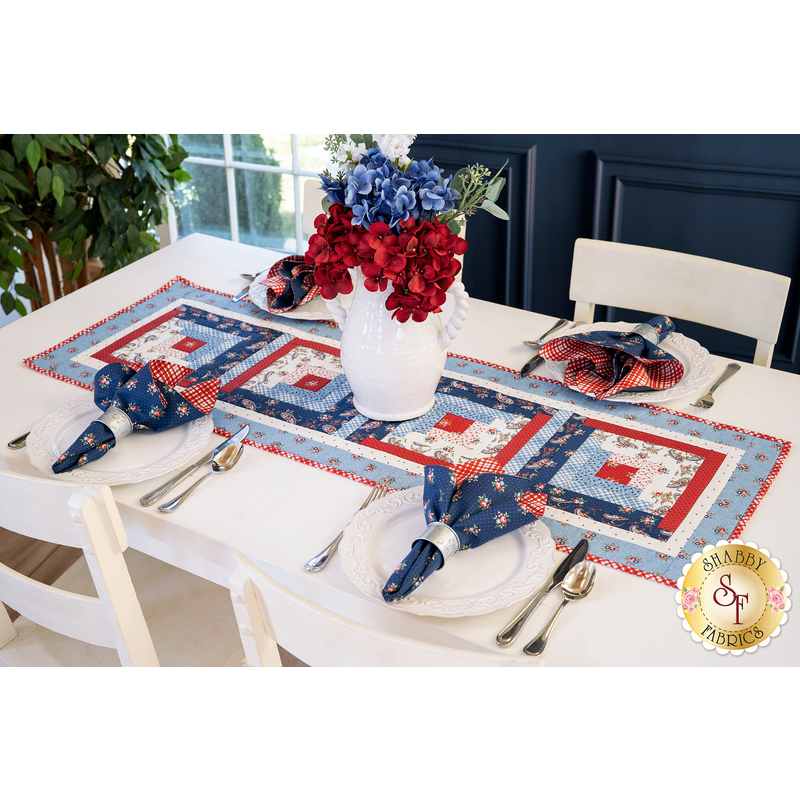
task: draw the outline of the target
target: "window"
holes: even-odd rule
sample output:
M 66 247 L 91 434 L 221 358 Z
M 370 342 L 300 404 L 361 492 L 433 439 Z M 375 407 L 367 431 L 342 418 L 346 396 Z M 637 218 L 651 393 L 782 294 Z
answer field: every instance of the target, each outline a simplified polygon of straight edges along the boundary
M 305 252 L 308 236 L 302 232 L 302 205 L 304 184 L 310 180 L 319 183 L 318 174 L 325 169 L 328 160 L 324 148 L 325 134 L 178 134 L 178 142 L 190 153 L 183 166 L 193 179 L 179 185 L 176 191 L 176 205 L 170 215 L 170 239 L 174 241 L 193 233 L 201 233 L 284 252 L 301 254 Z

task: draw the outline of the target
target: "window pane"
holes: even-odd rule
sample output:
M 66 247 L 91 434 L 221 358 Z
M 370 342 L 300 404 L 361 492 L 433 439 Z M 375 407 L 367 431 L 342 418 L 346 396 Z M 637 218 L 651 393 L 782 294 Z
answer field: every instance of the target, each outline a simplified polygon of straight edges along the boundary
M 320 182 L 319 178 L 303 177 L 300 179 L 302 198 L 301 202 L 303 207 L 302 215 L 303 221 L 303 247 L 301 253 L 306 251 L 310 235 L 316 232 L 313 227 L 313 223 L 317 216 L 323 212 L 322 201 L 326 195 L 320 190 Z M 309 208 L 304 207 L 307 199 L 309 203 Z M 313 187 L 310 191 L 307 187 L 309 186 Z
M 292 175 L 258 172 L 250 170 L 236 169 L 235 180 L 238 214 L 239 240 L 244 243 L 268 248 L 288 253 L 295 253 L 295 221 L 293 180 Z
M 300 171 L 313 171 L 318 173 L 323 171 L 326 167 L 328 160 L 328 155 L 324 149 L 324 142 L 327 134 L 298 134 L 299 168 Z
M 292 170 L 291 134 L 232 134 L 232 149 L 234 161 L 277 166 Z
M 178 134 L 178 140 L 180 145 L 186 149 L 190 156 L 220 159 L 224 160 L 223 138 L 223 134 Z
M 184 162 L 184 168 L 192 177 L 191 181 L 176 185 L 176 212 L 179 238 L 194 233 L 203 233 L 231 240 L 229 208 L 225 168 Z

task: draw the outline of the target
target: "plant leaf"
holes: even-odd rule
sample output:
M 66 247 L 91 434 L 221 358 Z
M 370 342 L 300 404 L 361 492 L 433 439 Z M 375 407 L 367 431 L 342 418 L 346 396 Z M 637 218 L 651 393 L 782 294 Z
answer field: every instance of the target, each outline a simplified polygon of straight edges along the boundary
M 451 187 L 460 193 L 462 192 L 464 182 L 464 178 L 469 174 L 469 169 L 463 168 L 456 172 L 451 183 Z
M 42 147 L 62 155 L 70 155 L 70 149 L 60 142 L 60 135 L 40 134 L 35 134 L 35 139 L 40 143 Z
M 27 145 L 31 140 L 31 134 L 14 134 L 12 137 L 12 147 L 17 163 L 22 163 L 25 157 Z
M 36 290 L 24 283 L 14 285 L 14 289 L 17 295 L 26 299 L 42 301 L 42 298 Z
M 9 262 L 18 269 L 22 270 L 24 267 L 22 255 L 16 250 L 12 249 L 9 252 L 7 257 Z
M 65 189 L 63 181 L 59 175 L 54 175 L 52 182 L 52 190 L 58 206 L 61 206 L 64 196 Z
M 485 197 L 492 202 L 496 202 L 500 194 L 506 183 L 506 178 L 497 175 L 490 183 L 486 193 Z
M 25 186 L 20 180 L 10 173 L 4 171 L 0 171 L 0 181 L 10 187 L 19 189 L 27 193 L 30 191 L 29 187 Z
M 9 291 L 4 291 L 0 297 L 0 304 L 2 308 L 6 315 L 11 314 L 15 309 L 15 302 L 14 298 Z
M 494 216 L 500 219 L 509 220 L 509 215 L 490 200 L 486 199 L 481 203 L 481 208 L 485 209 Z
M 52 182 L 52 173 L 49 167 L 43 164 L 36 173 L 36 182 L 39 199 L 44 200 L 51 190 Z
M 35 140 L 31 140 L 26 147 L 26 157 L 34 174 L 36 170 L 42 155 L 42 149 L 40 144 Z

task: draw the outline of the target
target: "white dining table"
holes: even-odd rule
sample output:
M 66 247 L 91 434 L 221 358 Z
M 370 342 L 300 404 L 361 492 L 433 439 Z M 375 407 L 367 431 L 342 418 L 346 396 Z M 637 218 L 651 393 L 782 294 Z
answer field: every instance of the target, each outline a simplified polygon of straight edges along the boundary
M 163 483 L 164 477 L 112 487 L 132 547 L 226 587 L 235 564 L 231 553 L 241 551 L 292 590 L 340 614 L 384 630 L 430 642 L 479 651 L 505 652 L 521 657 L 523 645 L 537 633 L 559 601 L 558 592 L 550 593 L 513 646 L 500 651 L 493 639 L 525 601 L 481 615 L 447 618 L 411 614 L 367 596 L 349 580 L 337 556 L 322 572 L 308 573 L 303 565 L 349 523 L 370 490 L 361 483 L 249 446 L 235 470 L 207 481 L 178 511 L 168 515 L 139 505 L 139 497 Z M 87 395 L 86 389 L 37 373 L 22 362 L 152 293 L 177 275 L 215 291 L 234 294 L 246 286 L 239 273 L 263 270 L 285 254 L 195 233 L 0 329 L 0 467 L 11 471 L 40 476 L 29 462 L 25 450 L 9 450 L 4 443 L 25 432 L 60 405 Z M 695 642 L 681 624 L 673 588 L 600 564 L 594 589 L 586 599 L 567 605 L 543 656 L 531 662 L 544 666 L 731 667 L 800 666 L 800 603 L 791 608 L 781 634 L 753 653 L 722 655 Z M 793 442 L 795 446 L 740 537 L 769 551 L 787 573 L 789 586 L 800 580 L 800 376 L 742 363 L 740 372 L 717 392 L 717 403 L 708 411 L 689 408 L 694 396 L 672 399 L 665 407 Z M 553 324 L 553 317 L 472 299 L 465 325 L 449 348 L 452 352 L 518 370 L 531 354 L 521 341 L 537 337 Z M 722 373 L 728 360 L 714 357 L 715 377 Z M 221 435 L 212 434 L 212 444 L 224 441 Z M 466 270 L 482 268 L 467 261 Z M 540 365 L 535 374 L 548 375 Z M 556 564 L 565 556 L 556 551 Z

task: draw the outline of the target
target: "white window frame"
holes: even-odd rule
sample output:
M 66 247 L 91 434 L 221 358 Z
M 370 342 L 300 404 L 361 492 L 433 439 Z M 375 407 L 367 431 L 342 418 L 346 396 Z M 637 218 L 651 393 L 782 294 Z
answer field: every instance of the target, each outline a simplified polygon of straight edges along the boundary
M 233 160 L 232 134 L 223 134 L 223 159 L 218 159 L 190 156 L 183 160 L 183 164 L 197 164 L 224 168 L 226 172 L 229 218 L 232 241 L 239 242 L 238 218 L 238 210 L 235 186 L 235 170 L 244 170 L 293 175 L 294 197 L 296 254 L 301 255 L 305 252 L 302 228 L 302 206 L 303 196 L 301 182 L 302 177 L 318 177 L 319 171 L 301 170 L 299 166 L 299 157 L 298 134 L 290 134 L 291 142 L 292 164 L 291 168 L 257 164 Z M 177 242 L 179 237 L 178 233 L 177 218 L 174 207 L 168 201 L 168 231 L 162 229 L 161 245 Z M 168 242 L 164 241 L 164 235 L 168 232 Z M 165 141 L 169 142 L 169 136 L 164 136 Z

